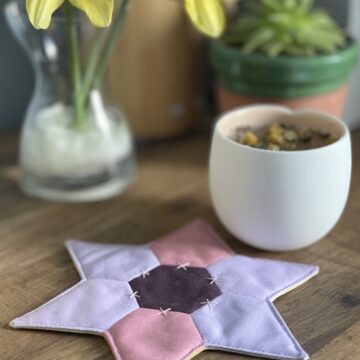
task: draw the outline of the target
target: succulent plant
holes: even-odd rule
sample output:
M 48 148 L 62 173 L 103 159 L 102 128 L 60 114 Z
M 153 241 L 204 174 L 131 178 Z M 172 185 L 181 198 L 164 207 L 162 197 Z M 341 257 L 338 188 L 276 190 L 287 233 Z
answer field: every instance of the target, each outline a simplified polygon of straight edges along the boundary
M 297 56 L 312 56 L 323 53 L 332 53 L 345 46 L 347 40 L 344 32 L 329 15 L 324 9 L 313 8 L 313 0 L 251 0 L 246 4 L 251 12 L 247 15 L 241 16 L 229 29 L 224 39 L 228 44 L 241 45 L 244 51 L 250 53 L 250 52 L 259 51 L 264 53 L 271 57 L 277 56 L 281 54 Z

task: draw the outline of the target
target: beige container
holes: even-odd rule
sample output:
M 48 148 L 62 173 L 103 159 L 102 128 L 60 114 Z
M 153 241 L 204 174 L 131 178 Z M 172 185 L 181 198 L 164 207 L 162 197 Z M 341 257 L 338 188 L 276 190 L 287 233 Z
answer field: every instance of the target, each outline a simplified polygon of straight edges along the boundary
M 115 49 L 110 63 L 109 74 L 110 85 L 114 101 L 123 108 L 128 118 L 129 123 L 137 139 L 152 140 L 163 139 L 180 135 L 192 128 L 201 117 L 203 101 L 200 89 L 201 78 L 199 56 L 199 37 L 191 27 L 183 9 L 182 2 L 170 0 L 132 0 L 129 7 L 128 15 L 123 32 Z

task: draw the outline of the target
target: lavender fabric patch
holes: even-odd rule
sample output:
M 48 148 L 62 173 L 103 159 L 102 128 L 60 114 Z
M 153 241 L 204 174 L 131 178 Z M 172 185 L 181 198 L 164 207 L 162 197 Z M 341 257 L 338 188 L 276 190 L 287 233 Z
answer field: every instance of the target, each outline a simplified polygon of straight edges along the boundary
M 319 272 L 316 266 L 250 258 L 234 254 L 205 221 L 196 220 L 180 229 L 153 242 L 148 246 L 97 244 L 71 240 L 66 245 L 81 278 L 80 282 L 52 300 L 27 314 L 12 321 L 10 325 L 15 328 L 26 328 L 91 333 L 105 337 L 116 360 L 181 360 L 191 358 L 201 351 L 214 349 L 278 359 L 307 359 L 308 355 L 300 346 L 273 305 L 273 300 L 305 282 Z
M 93 279 L 110 279 L 115 280 L 128 281 L 137 276 L 141 273 L 152 269 L 160 264 L 157 258 L 147 245 L 125 245 L 105 244 L 89 243 L 73 240 L 66 241 L 66 246 L 82 278 Z
M 218 279 L 218 285 L 223 292 L 232 292 L 265 299 L 274 299 L 279 296 L 284 292 L 290 291 L 293 286 L 299 285 L 299 282 L 304 282 L 315 274 L 318 268 L 314 266 L 294 263 L 253 258 L 237 255 L 217 262 L 209 266 L 208 270 L 213 277 Z
M 274 310 L 271 303 L 250 296 L 228 293 L 216 300 L 206 308 L 201 308 L 192 314 L 193 319 L 204 341 L 205 347 L 209 348 L 226 350 L 260 356 L 271 357 L 277 359 L 307 359 L 307 355 L 292 335 L 283 321 Z
M 81 331 L 93 333 L 100 333 L 107 330 L 113 323 L 115 318 L 121 318 L 125 316 L 129 313 L 139 308 L 137 301 L 131 297 L 132 291 L 128 283 L 109 280 L 91 280 L 81 281 L 73 287 L 47 303 L 22 317 L 13 320 L 10 325 L 13 327 L 24 328 L 41 328 L 57 330 Z

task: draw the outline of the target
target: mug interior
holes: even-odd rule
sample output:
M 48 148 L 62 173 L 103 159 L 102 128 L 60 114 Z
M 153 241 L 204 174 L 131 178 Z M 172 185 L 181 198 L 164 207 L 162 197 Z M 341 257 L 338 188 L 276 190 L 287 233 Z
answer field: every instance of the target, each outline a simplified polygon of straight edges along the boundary
M 255 130 L 262 128 L 275 122 L 305 128 L 331 134 L 340 140 L 347 133 L 347 128 L 341 120 L 325 113 L 314 110 L 307 110 L 294 111 L 285 107 L 269 105 L 256 105 L 233 110 L 223 115 L 219 120 L 217 124 L 217 129 L 222 136 L 230 140 L 234 138 L 235 132 L 238 127 L 249 127 Z

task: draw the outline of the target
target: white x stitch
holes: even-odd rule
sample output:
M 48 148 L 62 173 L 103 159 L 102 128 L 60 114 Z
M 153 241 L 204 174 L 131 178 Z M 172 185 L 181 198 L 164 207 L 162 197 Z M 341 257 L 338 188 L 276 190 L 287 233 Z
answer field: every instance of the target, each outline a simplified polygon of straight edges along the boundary
M 146 271 L 142 270 L 141 269 L 141 274 L 139 275 L 141 275 L 143 279 L 147 276 L 150 276 L 150 273 Z
M 210 285 L 213 285 L 214 283 L 217 284 L 218 280 L 218 276 L 213 276 L 215 277 L 210 277 L 206 279 L 210 280 Z
M 187 271 L 187 267 L 191 265 L 190 264 L 189 262 L 185 263 L 179 263 L 177 267 L 175 268 L 177 269 L 181 269 Z
M 212 306 L 218 304 L 214 301 L 215 300 L 211 301 L 208 299 L 207 298 L 205 302 L 200 302 L 200 304 L 204 305 L 208 305 L 210 311 L 212 310 Z
M 164 310 L 161 306 L 160 308 L 160 312 L 157 313 L 157 315 L 160 315 L 167 316 L 168 314 L 171 310 L 171 308 L 168 308 Z
M 140 296 L 139 294 L 138 296 L 138 291 L 133 292 L 131 293 L 129 298 L 131 299 L 135 298 L 139 298 Z

